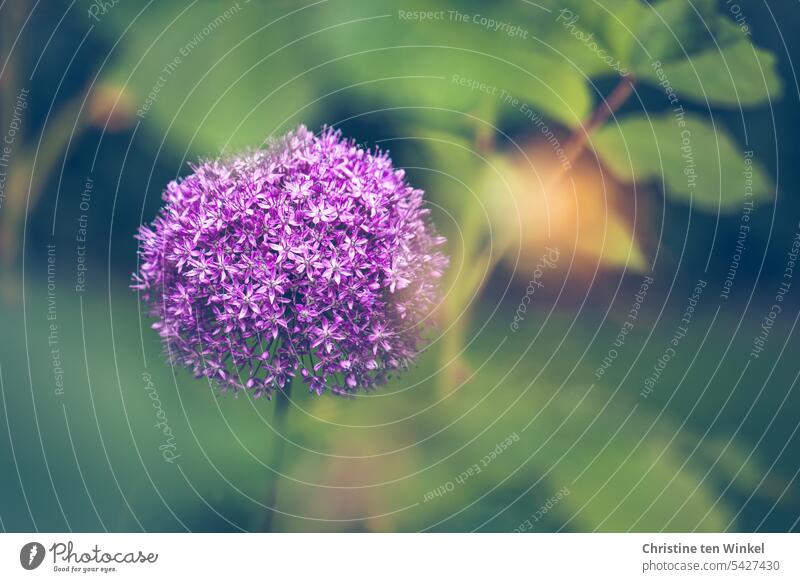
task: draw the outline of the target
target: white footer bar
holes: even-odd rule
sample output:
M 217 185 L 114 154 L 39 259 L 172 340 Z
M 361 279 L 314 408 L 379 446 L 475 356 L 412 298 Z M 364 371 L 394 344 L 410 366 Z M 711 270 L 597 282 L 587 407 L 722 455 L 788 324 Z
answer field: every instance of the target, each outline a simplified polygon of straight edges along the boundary
M 202 575 L 203 581 L 257 575 L 264 580 L 382 581 L 467 580 L 680 580 L 759 581 L 800 580 L 800 534 L 1 534 L 0 539 L 0 580 L 184 580 L 189 575 Z

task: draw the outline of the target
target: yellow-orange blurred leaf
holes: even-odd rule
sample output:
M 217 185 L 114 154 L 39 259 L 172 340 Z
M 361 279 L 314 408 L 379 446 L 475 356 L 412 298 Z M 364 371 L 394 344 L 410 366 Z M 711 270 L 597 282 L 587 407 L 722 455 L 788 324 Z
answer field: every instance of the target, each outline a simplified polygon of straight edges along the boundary
M 547 246 L 560 249 L 560 268 L 593 272 L 597 267 L 625 269 L 640 272 L 647 271 L 648 261 L 635 236 L 635 222 L 641 219 L 642 208 L 635 208 L 633 195 L 599 166 L 594 159 L 563 167 L 566 162 L 556 154 L 552 144 L 523 147 L 522 152 L 500 154 L 493 160 L 494 170 L 485 174 L 482 188 L 493 214 L 495 229 L 515 238 L 514 244 L 507 248 L 505 261 L 524 276 L 542 255 Z

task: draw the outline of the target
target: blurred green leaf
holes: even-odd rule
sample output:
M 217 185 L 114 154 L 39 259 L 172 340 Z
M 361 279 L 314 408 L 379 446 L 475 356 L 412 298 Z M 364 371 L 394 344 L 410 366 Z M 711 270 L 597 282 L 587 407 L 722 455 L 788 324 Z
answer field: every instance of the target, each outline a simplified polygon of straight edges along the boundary
M 670 441 L 677 429 L 671 422 L 623 397 L 613 396 L 601 386 L 558 386 L 541 379 L 532 386 L 526 377 L 514 375 L 507 386 L 529 387 L 523 392 L 505 390 L 491 393 L 491 409 L 502 412 L 499 418 L 503 422 L 470 445 L 470 454 L 451 464 L 451 478 L 481 458 L 480 450 L 489 450 L 506 436 L 500 427 L 516 427 L 520 440 L 490 464 L 471 483 L 473 493 L 456 488 L 455 493 L 429 504 L 434 515 L 446 516 L 465 509 L 465 504 L 472 501 L 477 507 L 488 502 L 477 498 L 479 492 L 487 493 L 496 485 L 519 493 L 519 497 L 506 497 L 505 512 L 491 516 L 490 530 L 513 529 L 545 503 L 550 492 L 564 488 L 570 492 L 553 510 L 549 520 L 535 527 L 545 532 L 565 525 L 568 530 L 587 531 L 646 531 L 656 524 L 669 524 L 668 531 L 721 531 L 728 525 L 734 512 L 724 503 L 714 504 L 718 496 L 712 483 L 704 480 L 706 468 L 704 455 L 687 462 L 683 449 Z M 486 417 L 457 409 L 450 412 L 453 418 L 460 418 L 457 425 L 460 437 L 454 437 L 455 442 L 467 442 L 487 430 Z M 462 399 L 473 400 L 477 390 L 483 391 L 512 366 L 499 361 L 463 388 Z
M 635 236 L 633 229 L 623 218 L 614 212 L 610 212 L 607 217 L 605 237 L 600 248 L 594 247 L 600 261 L 605 266 L 617 268 L 624 268 L 638 272 L 646 272 L 649 267 L 647 259 Z
M 681 120 L 671 113 L 653 117 L 637 116 L 623 119 L 619 123 L 601 128 L 592 136 L 592 145 L 610 170 L 621 179 L 627 181 L 663 181 L 668 197 L 706 211 L 731 211 L 740 207 L 745 198 L 745 154 L 721 126 L 713 127 L 705 118 L 689 113 Z M 757 163 L 752 162 L 752 196 L 755 201 L 769 199 L 774 188 L 770 179 Z
M 474 142 L 460 135 L 423 127 L 412 129 L 414 159 L 424 171 L 423 179 L 432 192 L 436 192 L 436 198 L 450 209 L 457 209 L 461 212 L 484 212 L 481 208 L 481 192 L 477 191 L 479 177 L 485 169 L 486 163 Z M 473 206 L 477 206 L 475 210 L 467 210 Z
M 598 49 L 610 50 L 617 59 L 625 60 L 633 42 L 637 27 L 646 11 L 646 7 L 638 0 L 598 0 L 590 2 L 583 0 L 546 0 L 535 3 L 547 11 L 546 17 L 529 5 L 527 11 L 532 20 L 528 22 L 537 36 L 542 35 L 550 42 L 549 36 L 569 38 L 574 42 L 564 45 L 572 49 L 568 51 L 577 55 L 582 53 L 587 62 L 596 66 L 591 68 L 591 74 L 605 72 L 609 69 L 603 65 L 597 53 Z
M 488 102 L 495 110 L 504 107 L 503 91 L 565 125 L 576 126 L 589 112 L 592 102 L 584 74 L 555 50 L 527 36 L 511 36 L 500 30 L 493 30 L 471 20 L 474 15 L 491 17 L 490 11 L 467 12 L 465 6 L 454 3 L 441 9 L 441 18 L 419 21 L 401 17 L 396 2 L 384 0 L 367 4 L 347 3 L 328 3 L 315 12 L 319 29 L 326 25 L 329 29 L 313 39 L 318 51 L 336 62 L 320 71 L 330 84 L 345 85 L 354 84 L 360 93 L 394 107 L 413 107 L 416 119 L 435 121 L 442 108 L 465 112 L 486 111 Z M 402 12 L 431 11 L 430 3 L 414 0 L 403 4 Z M 524 29 L 527 20 L 495 15 L 499 21 Z M 457 9 L 467 16 L 466 22 L 451 14 Z M 345 26 L 331 28 L 331 23 L 349 23 Z
M 645 272 L 648 266 L 646 257 L 636 238 L 631 218 L 625 211 L 628 206 L 628 196 L 619 183 L 601 174 L 596 163 L 579 162 L 558 179 L 552 177 L 561 171 L 560 160 L 546 145 L 540 142 L 524 148 L 522 153 L 513 151 L 492 156 L 490 165 L 482 168 L 478 189 L 488 211 L 494 240 L 511 240 L 503 246 L 506 254 L 504 260 L 524 278 L 536 265 L 548 246 L 574 250 L 576 263 L 580 264 Z
M 772 53 L 754 46 L 737 25 L 722 13 L 714 0 L 687 2 L 683 0 L 664 0 L 647 4 L 634 0 L 609 0 L 585 2 L 559 0 L 548 4 L 559 26 L 549 26 L 561 36 L 575 42 L 559 43 L 542 30 L 544 37 L 572 58 L 582 53 L 581 65 L 592 77 L 614 73 L 614 69 L 601 63 L 600 54 L 617 60 L 638 78 L 657 84 L 660 80 L 653 66 L 655 62 L 659 63 L 670 84 L 678 94 L 714 105 L 754 105 L 780 95 L 781 87 Z
M 664 62 L 686 58 L 714 42 L 714 34 L 718 17 L 718 11 L 715 0 L 695 0 L 691 3 L 684 0 L 664 0 L 650 4 L 643 12 L 641 18 L 635 30 L 636 43 L 632 45 L 633 49 L 629 59 L 636 71 L 649 67 L 652 62 L 657 60 Z

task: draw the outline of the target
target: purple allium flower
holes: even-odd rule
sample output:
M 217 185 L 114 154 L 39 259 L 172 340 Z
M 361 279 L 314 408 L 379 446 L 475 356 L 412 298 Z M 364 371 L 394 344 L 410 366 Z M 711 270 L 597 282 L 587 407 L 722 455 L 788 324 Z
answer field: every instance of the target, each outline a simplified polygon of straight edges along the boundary
M 329 128 L 316 136 L 302 126 L 264 149 L 193 166 L 194 173 L 168 185 L 163 197 L 166 203 L 151 226 L 140 227 L 140 266 L 132 287 L 141 292 L 172 360 L 191 368 L 197 377 L 211 377 L 224 390 L 252 389 L 254 396 L 270 395 L 299 375 L 318 395 L 327 389 L 342 395 L 383 383 L 391 371 L 404 369 L 414 360 L 420 348 L 424 324 L 436 300 L 438 282 L 449 260 L 437 249 L 445 240 L 435 235 L 423 202 L 423 192 L 408 185 L 385 153 L 366 151 Z

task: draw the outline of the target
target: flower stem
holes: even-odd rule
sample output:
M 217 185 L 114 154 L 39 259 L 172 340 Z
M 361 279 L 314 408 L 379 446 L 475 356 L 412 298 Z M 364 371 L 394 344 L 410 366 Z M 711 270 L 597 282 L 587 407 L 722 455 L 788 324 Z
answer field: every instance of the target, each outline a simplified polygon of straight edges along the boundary
M 291 382 L 289 382 L 284 389 L 278 391 L 276 397 L 274 421 L 273 428 L 278 438 L 273 451 L 271 466 L 273 473 L 268 482 L 264 502 L 266 509 L 262 530 L 267 533 L 273 531 L 273 522 L 276 510 L 278 484 L 281 476 L 281 468 L 283 463 L 286 441 L 285 435 L 288 415 L 291 399 Z
M 573 134 L 573 135 L 566 145 L 565 151 L 570 158 L 576 158 L 583 150 L 591 133 L 604 124 L 613 113 L 614 113 L 625 103 L 632 93 L 634 88 L 634 79 L 630 76 L 624 76 L 609 95 L 608 98 L 603 100 L 594 111 L 587 121 L 583 123 L 579 131 Z
M 611 115 L 615 113 L 628 99 L 634 91 L 635 80 L 633 76 L 628 75 L 621 78 L 619 82 L 606 99 L 602 101 L 589 117 L 571 136 L 564 147 L 564 152 L 571 165 L 575 163 L 583 152 L 591 134 L 605 123 Z M 556 185 L 569 169 L 562 164 L 556 174 L 550 178 L 547 184 L 548 188 Z

